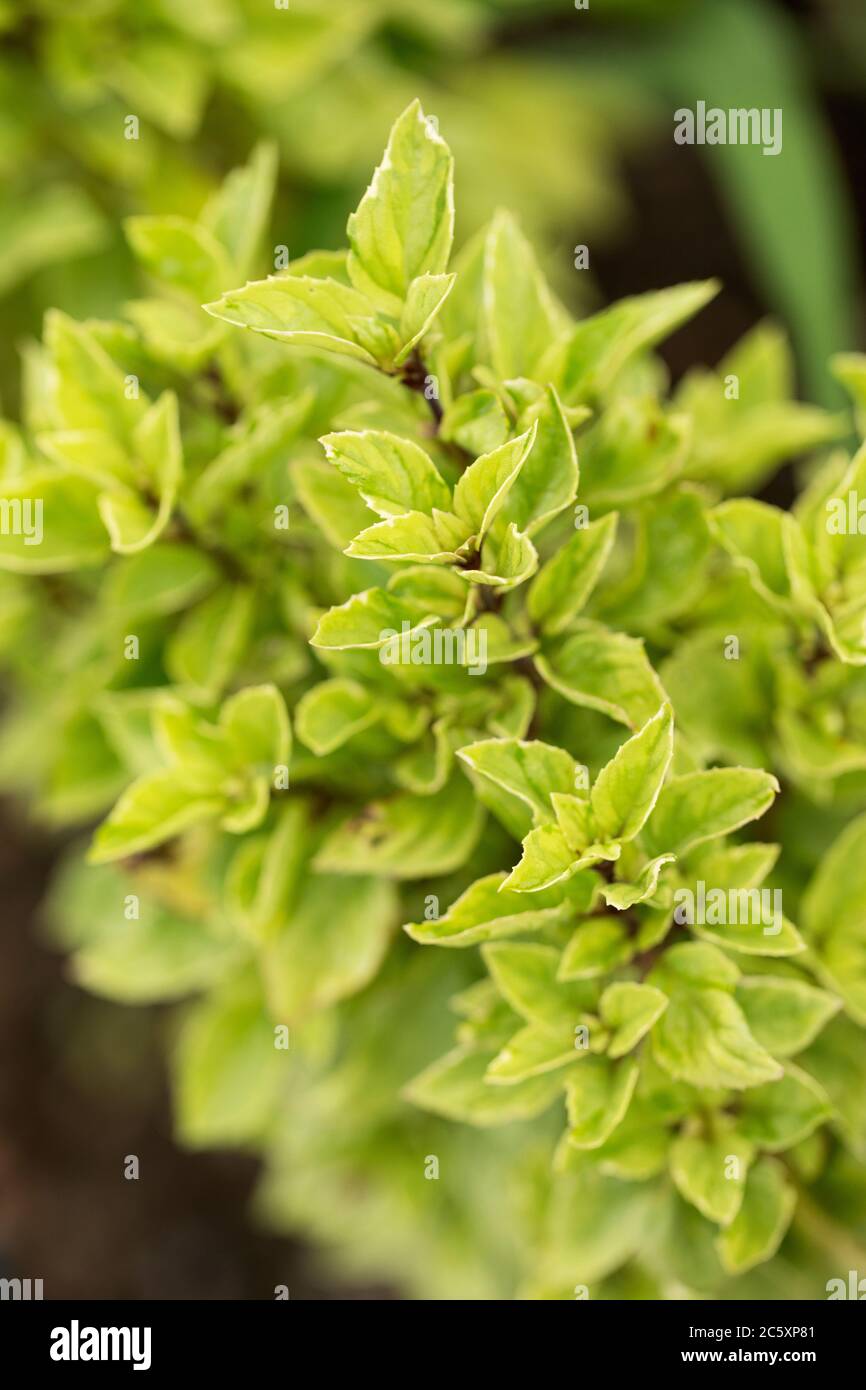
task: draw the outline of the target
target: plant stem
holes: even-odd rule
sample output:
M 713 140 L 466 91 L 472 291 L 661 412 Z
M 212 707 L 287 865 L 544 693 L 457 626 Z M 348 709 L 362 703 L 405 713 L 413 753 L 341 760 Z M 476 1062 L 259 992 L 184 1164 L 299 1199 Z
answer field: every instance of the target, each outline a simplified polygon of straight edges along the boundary
M 438 432 L 444 412 L 440 401 L 437 396 L 428 394 L 427 389 L 430 375 L 417 347 L 405 363 L 401 380 L 407 388 L 422 395 L 428 404 L 434 421 L 434 431 Z

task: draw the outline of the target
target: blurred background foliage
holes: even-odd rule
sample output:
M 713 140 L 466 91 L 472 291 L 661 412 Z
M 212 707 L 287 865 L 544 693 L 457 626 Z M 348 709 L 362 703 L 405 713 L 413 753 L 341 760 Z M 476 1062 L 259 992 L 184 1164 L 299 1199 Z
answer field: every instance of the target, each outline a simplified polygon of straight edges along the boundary
M 621 295 L 719 273 L 727 290 L 671 350 L 672 366 L 719 358 L 749 325 L 769 311 L 786 324 L 795 344 L 802 395 L 833 403 L 826 360 L 833 351 L 862 346 L 863 279 L 859 245 L 866 207 L 862 130 L 866 104 L 866 5 L 852 0 L 594 0 L 582 11 L 570 0 L 289 0 L 285 10 L 270 0 L 0 0 L 0 396 L 6 414 L 16 413 L 20 346 L 39 334 L 45 308 L 110 319 L 143 290 L 120 226 L 130 213 L 171 212 L 191 216 L 264 135 L 279 147 L 280 181 L 272 235 L 290 254 L 342 244 L 346 207 L 356 204 L 393 118 L 416 95 L 439 120 L 457 159 L 458 240 L 465 241 L 501 202 L 513 208 L 542 252 L 546 272 L 572 308 L 587 309 Z M 154 1287 L 152 1267 L 117 1273 L 126 1247 L 181 1273 L 170 1290 L 195 1287 L 202 1296 L 249 1296 L 234 1267 L 268 1266 L 273 1254 L 245 1253 L 225 1216 L 241 1205 L 222 1171 L 215 1177 L 165 1140 L 158 1157 L 159 1191 L 179 1191 L 173 1210 L 146 1209 L 134 1232 L 116 1200 L 95 1220 L 113 1186 L 99 1166 L 109 1128 L 120 1152 L 150 1144 L 159 1122 L 137 1086 L 100 1087 L 106 1104 L 69 1106 L 60 1126 L 51 1069 L 58 1049 L 34 1044 L 34 1018 L 53 994 L 87 1036 L 77 1075 L 97 1090 L 89 1058 L 118 1055 L 117 1030 L 148 1057 L 141 1075 L 161 1075 L 158 1050 L 142 1041 L 145 1013 L 100 1004 L 76 991 L 62 992 L 20 927 L 30 901 L 10 911 L 2 958 L 4 1053 L 21 1057 L 15 1087 L 16 1168 L 1 1150 L 9 1193 L 42 1270 L 57 1253 L 57 1211 L 70 1238 L 65 1287 L 83 1296 L 140 1296 Z M 370 1103 L 370 1077 L 349 1061 L 324 1090 L 312 1064 L 310 1086 L 327 1107 L 322 1132 L 283 1134 L 260 1200 L 270 1221 L 290 1227 L 310 1206 L 302 1175 L 317 1163 L 320 1183 L 332 1180 L 326 1161 L 353 1094 Z M 785 150 L 778 158 L 722 147 L 688 150 L 673 145 L 673 110 L 701 99 L 712 105 L 782 106 Z M 508 1271 L 519 1234 L 490 1224 L 491 1249 L 454 1248 L 455 1265 Z M 430 997 L 428 969 L 404 1008 L 442 1021 L 455 965 L 441 962 L 441 994 Z M 393 1250 L 394 1263 L 424 1262 L 427 1236 L 415 1226 L 412 1251 Z M 383 1093 L 395 1082 L 384 1062 L 413 1067 L 387 1050 L 372 1070 Z M 29 866 L 41 892 L 53 846 L 40 846 Z M 331 1225 L 316 1232 L 323 1246 L 338 1240 L 342 1212 L 335 1198 Z M 373 1212 L 371 1236 L 400 1241 L 400 1230 Z M 379 1024 L 362 998 L 355 1024 L 375 1038 Z M 27 887 L 20 858 L 6 867 L 10 891 Z M 196 1257 L 193 1273 L 178 1259 L 177 1227 Z M 589 246 L 590 272 L 574 271 L 574 247 Z M 474 1138 L 444 1130 L 437 1143 L 472 1146 Z M 400 1133 L 394 1128 L 393 1168 L 405 1162 Z M 139 139 L 123 138 L 128 115 L 139 119 Z M 204 1193 L 200 1218 L 190 1217 L 198 1190 Z M 539 1156 L 527 1151 L 522 1162 L 534 1173 Z M 95 1175 L 86 1190 L 75 1171 Z
M 639 242 L 645 232 L 631 209 L 627 173 L 672 144 L 672 112 L 678 105 L 762 105 L 784 109 L 784 151 L 775 159 L 720 146 L 702 150 L 762 308 L 776 311 L 790 326 L 808 393 L 833 399 L 824 363 L 831 352 L 855 343 L 858 282 L 854 218 L 820 94 L 860 94 L 866 74 L 866 7 L 843 0 L 784 6 L 780 0 L 595 0 L 584 10 L 568 0 L 289 0 L 214 0 L 202 6 L 157 0 L 0 0 L 0 293 L 6 330 L 0 347 L 0 391 L 7 411 L 16 404 L 16 347 L 39 328 L 44 308 L 56 305 L 77 316 L 110 315 L 140 288 L 119 227 L 122 216 L 141 211 L 194 214 L 229 169 L 241 163 L 263 133 L 278 143 L 282 173 L 274 240 L 290 250 L 339 243 L 344 207 L 356 202 L 393 114 L 417 95 L 448 131 L 458 166 L 459 238 L 464 239 L 506 200 L 547 253 L 548 273 L 575 306 L 608 297 L 605 286 L 573 271 L 573 246 Z M 689 223 L 674 216 L 664 224 L 668 244 L 657 265 L 688 249 Z M 138 140 L 123 135 L 129 114 L 139 118 Z M 709 246 L 701 274 L 714 272 Z M 617 294 L 649 287 L 625 283 Z

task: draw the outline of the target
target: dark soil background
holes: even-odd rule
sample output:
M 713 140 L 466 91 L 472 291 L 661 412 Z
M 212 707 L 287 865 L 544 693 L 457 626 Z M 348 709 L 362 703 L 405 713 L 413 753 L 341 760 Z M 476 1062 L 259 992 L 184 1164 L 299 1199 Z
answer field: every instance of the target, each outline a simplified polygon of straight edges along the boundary
M 254 1161 L 231 1154 L 186 1154 L 173 1145 L 162 1057 L 160 1010 L 120 1008 L 85 996 L 65 980 L 63 961 L 39 942 L 37 910 L 58 848 L 23 824 L 19 808 L 6 807 L 0 827 L 0 1275 L 43 1278 L 46 1298 L 270 1299 L 276 1284 L 288 1284 L 292 1298 L 388 1297 L 383 1291 L 333 1289 L 316 1272 L 311 1255 L 300 1247 L 251 1228 L 247 1207 L 257 1171 Z M 726 292 L 699 320 L 676 335 L 665 355 L 676 375 L 692 360 L 714 361 L 768 309 L 741 258 L 718 196 L 695 152 L 666 143 L 635 158 L 623 171 L 635 211 L 632 235 L 593 262 L 606 299 L 704 275 L 708 264 L 725 282 Z M 866 231 L 866 100 L 827 95 L 823 102 L 847 173 L 861 231 Z M 124 1155 L 137 1154 L 142 1174 L 137 1182 L 123 1179 Z M 783 473 L 771 498 L 785 505 L 787 483 Z M 794 3 L 786 7 L 798 14 L 808 7 Z

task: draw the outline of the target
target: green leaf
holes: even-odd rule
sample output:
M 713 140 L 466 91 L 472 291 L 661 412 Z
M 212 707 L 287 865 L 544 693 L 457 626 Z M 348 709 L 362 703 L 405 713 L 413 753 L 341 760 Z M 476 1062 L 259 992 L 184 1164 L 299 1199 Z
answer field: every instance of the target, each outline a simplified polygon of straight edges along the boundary
M 419 618 L 416 609 L 401 601 L 383 589 L 375 588 L 356 594 L 345 603 L 328 611 L 320 620 L 310 641 L 312 646 L 333 650 L 343 650 L 356 648 L 377 650 L 383 647 L 392 637 L 405 631 L 408 636 L 435 623 L 436 615 L 431 613 L 429 617 Z
M 356 681 L 346 678 L 323 681 L 305 693 L 295 709 L 295 724 L 297 735 L 303 743 L 319 756 L 324 756 L 342 746 L 357 733 L 369 727 L 382 716 L 374 695 Z
M 785 1150 L 800 1142 L 832 1116 L 833 1110 L 826 1093 L 816 1080 L 789 1062 L 782 1078 L 769 1084 L 751 1089 L 744 1094 L 738 1125 L 739 1131 L 759 1148 L 773 1152 Z
M 562 1089 L 562 1079 L 556 1072 L 540 1075 L 509 1085 L 489 1085 L 485 1080 L 488 1068 L 497 1055 L 496 1049 L 458 1048 L 446 1055 L 413 1080 L 404 1092 L 407 1100 L 425 1110 L 478 1127 L 486 1127 L 532 1118 L 547 1109 Z
M 397 901 L 393 886 L 382 879 L 311 874 L 285 922 L 270 937 L 261 956 L 262 981 L 269 1007 L 276 1018 L 292 1022 L 358 992 L 375 976 L 383 960 L 396 921 Z
M 254 600 L 252 589 L 244 586 L 224 584 L 185 617 L 168 642 L 165 652 L 165 665 L 171 679 L 188 690 L 191 698 L 217 699 L 235 673 L 248 640 L 253 618 Z
M 673 753 L 673 714 L 669 705 L 663 705 L 638 733 L 621 745 L 614 758 L 601 771 L 592 788 L 590 800 L 594 818 L 596 835 L 603 840 L 629 841 L 639 833 L 657 802 Z
M 223 705 L 220 714 L 220 726 L 226 736 L 230 750 L 238 765 L 247 771 L 254 770 L 271 778 L 275 768 L 288 763 L 291 750 L 291 729 L 284 699 L 273 683 L 254 687 L 247 687 L 229 698 Z
M 748 1140 L 729 1129 L 715 1136 L 682 1135 L 675 1140 L 670 1151 L 671 1176 L 682 1196 L 710 1221 L 727 1228 L 734 1219 L 743 1203 L 748 1171 L 753 1155 L 753 1146 Z
M 521 469 L 534 446 L 538 428 L 534 426 L 523 434 L 475 460 L 460 477 L 454 491 L 453 509 L 475 537 L 479 548 L 497 513 L 502 506 Z
M 698 1087 L 742 1090 L 780 1077 L 783 1069 L 751 1035 L 744 1014 L 732 996 L 739 972 L 714 946 L 686 944 L 670 948 L 649 979 L 666 994 L 671 1002 L 652 1034 L 655 1059 L 672 1076 Z
M 807 567 L 805 538 L 796 520 L 791 514 L 751 498 L 739 498 L 722 503 L 708 517 L 713 534 L 738 567 L 746 574 L 753 589 L 770 605 L 782 611 L 807 607 L 812 598 L 801 577 Z M 794 563 L 799 549 L 799 563 Z
M 570 702 L 602 713 L 632 729 L 640 729 L 656 712 L 667 697 L 647 658 L 641 641 L 610 631 L 599 624 L 579 620 L 573 635 L 554 645 L 545 648 L 535 663 L 542 678 Z M 665 844 L 662 848 L 667 851 L 673 846 Z
M 758 770 L 739 768 L 721 768 L 693 772 L 670 780 L 661 792 L 646 834 L 650 853 L 671 851 L 681 857 L 686 851 L 707 841 L 730 833 L 764 814 L 779 791 L 778 781 L 772 774 Z
M 63 469 L 103 487 L 113 488 L 118 484 L 135 485 L 136 473 L 134 464 L 120 444 L 103 430 L 63 430 L 40 434 L 37 440 L 40 450 Z
M 333 279 L 318 280 L 307 276 L 278 275 L 252 282 L 202 307 L 213 317 L 295 346 L 322 349 L 375 365 L 377 360 L 376 344 L 365 325 L 370 315 L 370 305 L 363 295 Z
M 566 1084 L 569 1128 L 566 1135 L 569 1145 L 579 1149 L 597 1149 L 607 1140 L 625 1117 L 633 1096 L 639 1073 L 638 1063 L 630 1059 L 614 1064 L 603 1058 L 586 1057 L 579 1066 L 570 1071 Z
M 355 486 L 366 503 L 382 517 L 387 518 L 417 511 L 432 515 L 435 509 L 451 511 L 451 493 L 429 456 L 416 443 L 385 431 L 364 430 L 333 433 L 321 437 L 327 459 Z
M 258 143 L 247 164 L 231 171 L 202 211 L 201 222 L 225 248 L 239 277 L 247 277 L 253 268 L 265 232 L 277 174 L 278 154 L 276 145 L 270 141 Z
M 500 209 L 494 216 L 484 242 L 483 283 L 481 298 L 485 347 L 492 368 L 502 380 L 519 377 L 532 377 L 550 343 L 558 334 L 564 319 L 563 311 L 556 305 L 538 266 L 533 250 L 512 215 Z
M 399 335 L 402 345 L 395 358 L 395 366 L 403 364 L 430 329 L 454 286 L 456 279 L 455 274 L 441 275 L 431 275 L 427 274 L 412 281 L 400 318 Z
M 664 624 L 669 624 L 695 606 L 707 586 L 707 560 L 710 544 L 703 500 L 693 492 L 670 491 L 646 504 L 640 511 L 632 535 L 631 562 L 627 578 L 612 590 L 599 595 L 597 605 L 607 623 L 613 626 L 646 632 L 651 636 Z
M 109 553 L 107 539 L 96 510 L 96 491 L 93 484 L 84 479 L 46 468 L 26 471 L 18 477 L 0 483 L 0 570 L 24 574 L 59 574 L 95 566 L 103 562 Z
M 662 869 L 676 859 L 674 855 L 660 855 L 646 863 L 633 883 L 617 882 L 602 886 L 602 894 L 607 905 L 615 908 L 619 911 L 626 911 L 630 908 L 651 898 L 656 894 Z
M 508 495 L 503 513 L 508 522 L 514 522 L 520 531 L 532 536 L 572 502 L 577 494 L 579 467 L 572 430 L 554 388 L 549 386 L 540 404 L 523 417 L 523 423 L 534 420 L 537 431 L 534 445 Z
M 408 567 L 395 573 L 388 581 L 388 592 L 405 604 L 415 613 L 416 619 L 434 613 L 442 623 L 450 625 L 461 620 L 466 612 L 468 589 L 466 583 L 460 574 L 448 569 L 433 565 Z
M 548 637 L 557 636 L 566 630 L 571 622 L 583 609 L 605 566 L 616 536 L 618 514 L 614 512 L 584 528 L 578 529 L 542 568 L 531 584 L 527 600 L 528 612 L 533 623 Z
M 855 931 L 866 910 L 866 815 L 860 815 L 850 822 L 825 853 L 804 894 L 801 913 L 804 929 L 819 942 L 831 940 L 837 932 Z
M 436 511 L 431 518 L 421 511 L 411 511 L 402 515 L 390 517 L 363 530 L 346 548 L 345 553 L 351 557 L 389 561 L 409 560 L 421 563 L 456 563 L 457 552 L 468 536 L 465 526 L 452 514 Z
M 503 593 L 530 578 L 537 568 L 538 558 L 535 548 L 529 537 L 518 531 L 514 523 L 502 524 L 501 516 L 494 523 L 492 530 L 484 541 L 478 569 L 467 568 L 461 571 L 467 582 L 497 587 Z
M 182 476 L 183 462 L 177 399 L 172 391 L 163 393 L 136 426 L 133 433 L 133 448 L 142 468 L 148 501 L 128 491 L 103 493 L 98 500 L 99 512 L 109 533 L 112 549 L 122 554 L 133 554 L 152 544 L 164 530 L 171 516 Z M 149 502 L 150 494 L 157 503 L 155 511 Z
M 577 1049 L 573 1033 L 565 1028 L 560 1036 L 538 1025 L 530 1025 L 520 1030 L 512 1036 L 490 1064 L 485 1075 L 490 1084 L 514 1085 L 529 1078 L 562 1068 L 586 1056 L 586 1052 Z
M 607 974 L 631 959 L 634 949 L 630 942 L 625 924 L 612 916 L 601 916 L 579 924 L 563 951 L 558 973 L 558 978 L 564 981 L 590 979 Z
M 125 313 L 138 331 L 148 351 L 155 361 L 187 374 L 201 370 L 218 349 L 226 334 L 225 326 L 208 318 L 198 303 L 182 299 L 174 300 L 151 298 L 129 301 L 125 306 Z
M 513 1009 L 530 1023 L 556 1031 L 575 1028 L 595 998 L 592 985 L 559 981 L 557 977 L 559 954 L 555 948 L 533 944 L 498 942 L 481 948 L 485 963 L 499 991 Z
M 137 216 L 126 219 L 124 229 L 133 253 L 147 271 L 157 279 L 191 296 L 199 303 L 220 294 L 235 273 L 225 249 L 211 232 L 183 217 L 165 215 L 161 216 Z
M 566 881 L 583 866 L 560 829 L 556 826 L 542 825 L 530 831 L 523 841 L 521 862 L 511 871 L 504 884 L 508 890 L 519 893 L 535 893 Z
M 160 542 L 128 559 L 118 563 L 111 572 L 103 592 L 104 610 L 113 617 L 121 616 L 133 619 L 173 613 L 187 608 L 216 583 L 217 572 L 213 563 L 206 555 L 191 546 Z M 105 543 L 104 529 L 99 523 L 99 529 Z
M 650 985 L 630 982 L 617 982 L 608 986 L 600 998 L 600 1013 L 602 1020 L 611 1031 L 612 1036 L 606 1054 L 615 1059 L 632 1050 L 663 1014 L 668 1004 L 667 997 L 659 990 Z
M 677 389 L 676 404 L 693 418 L 693 430 L 687 470 L 690 476 L 722 487 L 727 494 L 756 492 L 781 464 L 839 435 L 839 421 L 818 408 L 791 399 L 796 389 L 793 355 L 783 330 L 768 322 L 758 324 L 740 340 L 711 373 L 700 368 L 689 370 Z M 738 395 L 731 396 L 732 377 L 736 382 Z
M 541 375 L 553 380 L 566 404 L 592 400 L 605 390 L 617 374 L 633 356 L 655 345 L 697 312 L 716 295 L 720 286 L 715 280 L 682 285 L 625 299 L 576 325 L 545 357 Z
M 799 980 L 760 975 L 742 978 L 737 987 L 737 997 L 746 1017 L 750 1030 L 757 1041 L 776 1057 L 790 1057 L 808 1047 L 840 1008 L 840 1001 L 825 991 Z
M 236 986 L 231 992 L 208 997 L 187 1013 L 177 1039 L 173 1065 L 175 1124 L 179 1140 L 190 1147 L 208 1147 L 237 1144 L 264 1138 L 273 1121 L 274 1111 L 287 1074 L 287 1052 L 276 1048 L 274 1030 L 256 995 Z
M 531 809 L 536 825 L 550 822 L 553 816 L 550 795 L 556 791 L 570 792 L 575 786 L 577 767 L 571 756 L 560 748 L 537 741 L 525 741 L 513 739 L 489 739 L 464 746 L 458 750 L 458 757 L 474 771 L 516 797 Z
M 109 356 L 87 325 L 77 323 L 60 311 L 50 310 L 45 319 L 45 344 L 57 374 L 54 384 L 54 399 L 61 427 L 74 430 L 100 430 L 109 434 L 128 451 L 132 452 L 133 432 L 150 404 L 143 392 L 130 392 L 123 372 Z
M 749 1172 L 744 1197 L 738 1214 L 717 1240 L 717 1248 L 724 1268 L 731 1274 L 742 1273 L 771 1258 L 779 1248 L 792 1218 L 797 1199 L 795 1190 L 788 1181 L 783 1168 L 777 1160 L 765 1156 L 753 1165 Z
M 348 267 L 353 284 L 389 312 L 406 297 L 412 282 L 421 275 L 443 273 L 447 268 L 453 237 L 454 215 L 453 184 L 453 161 L 447 145 L 425 116 L 418 101 L 413 102 L 393 125 L 384 156 L 356 212 L 351 215 L 346 228 L 350 247 Z
M 581 496 L 591 512 L 600 507 L 624 507 L 661 493 L 683 472 L 692 430 L 688 415 L 670 413 L 654 396 L 625 396 L 613 400 L 583 437 L 581 443 Z
M 443 790 L 430 796 L 399 795 L 370 806 L 359 816 L 347 819 L 327 837 L 316 858 L 314 867 L 319 871 L 346 874 L 366 872 L 397 879 L 413 879 L 448 873 L 465 863 L 477 842 L 484 816 L 483 809 L 476 804 L 470 787 L 463 778 L 452 778 Z
M 90 863 L 101 864 L 144 852 L 201 822 L 215 817 L 224 811 L 224 800 L 215 792 L 210 795 L 201 795 L 191 791 L 178 769 L 163 769 L 149 774 L 132 783 L 95 834 L 89 857 Z
M 590 802 L 581 796 L 556 791 L 550 795 L 558 827 L 575 856 L 579 856 L 589 849 L 596 835 L 595 824 Z
M 413 939 L 423 944 L 464 947 L 514 934 L 538 930 L 570 920 L 576 911 L 588 910 L 595 892 L 595 880 L 588 874 L 573 878 L 565 890 L 559 888 L 532 897 L 501 890 L 507 874 L 494 873 L 477 880 L 456 900 L 442 917 L 406 925 L 404 929 Z
M 232 858 L 225 880 L 226 913 L 234 926 L 240 926 L 244 936 L 256 943 L 265 943 L 273 939 L 284 926 L 298 899 L 300 885 L 307 866 L 309 804 L 300 799 L 286 801 L 275 815 L 273 828 L 262 834 L 244 838 Z
M 458 396 L 446 409 L 440 425 L 440 435 L 445 441 L 455 443 L 475 457 L 493 451 L 506 442 L 510 431 L 508 418 L 498 396 L 491 390 L 476 390 Z

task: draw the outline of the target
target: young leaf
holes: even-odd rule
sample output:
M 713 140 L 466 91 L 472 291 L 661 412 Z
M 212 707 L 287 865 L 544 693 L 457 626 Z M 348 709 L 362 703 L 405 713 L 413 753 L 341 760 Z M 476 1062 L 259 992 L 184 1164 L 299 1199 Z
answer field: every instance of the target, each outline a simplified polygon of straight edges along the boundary
M 446 409 L 440 427 L 440 435 L 444 440 L 456 443 L 474 457 L 491 452 L 505 443 L 510 432 L 508 418 L 498 396 L 491 390 L 476 390 L 457 397 Z
M 624 911 L 653 897 L 657 891 L 661 872 L 664 867 L 675 860 L 675 856 L 664 854 L 656 857 L 645 864 L 634 883 L 619 882 L 603 885 L 601 891 L 607 905 L 615 908 L 619 911 Z
M 266 226 L 277 174 L 278 155 L 276 145 L 270 142 L 261 142 L 254 150 L 247 164 L 230 172 L 217 192 L 205 206 L 200 221 L 202 226 L 208 228 L 227 251 L 239 278 L 248 276 L 253 267 Z
M 173 393 L 166 391 L 136 426 L 133 433 L 133 445 L 142 469 L 148 492 L 157 502 L 155 512 L 148 501 L 127 490 L 103 493 L 98 500 L 99 513 L 109 533 L 112 549 L 122 554 L 133 554 L 152 544 L 162 533 L 171 517 L 182 475 L 183 463 L 177 399 Z
M 468 538 L 467 530 L 456 517 L 449 513 L 436 511 L 432 517 L 420 511 L 412 511 L 398 516 L 392 516 L 363 530 L 344 551 L 347 555 L 357 558 L 391 561 L 398 560 L 422 563 L 457 563 L 457 552 Z
M 590 800 L 597 834 L 601 840 L 629 841 L 639 833 L 657 802 L 673 754 L 673 714 L 669 705 L 663 705 L 641 730 L 622 745 L 611 762 L 604 767 L 592 787 Z
M 207 1147 L 243 1143 L 262 1138 L 268 1129 L 286 1076 L 285 1053 L 275 1049 L 273 1026 L 255 992 L 235 984 L 195 1005 L 183 1019 L 173 1058 L 173 1082 L 176 1129 L 182 1142 L 192 1147 Z
M 511 488 L 504 504 L 503 515 L 508 522 L 513 522 L 519 531 L 531 537 L 573 501 L 577 493 L 579 474 L 578 462 L 572 429 L 554 388 L 549 386 L 539 406 L 535 407 L 523 417 L 523 423 L 533 420 L 537 431 L 534 444 Z
M 394 360 L 396 366 L 402 365 L 429 331 L 453 288 L 456 280 L 456 275 L 427 275 L 412 280 L 400 318 L 399 335 L 402 345 Z
M 521 861 L 511 872 L 504 884 L 504 888 L 517 893 L 535 893 L 566 881 L 583 866 L 560 829 L 551 825 L 542 825 L 530 831 L 523 841 Z
M 206 228 L 179 216 L 137 216 L 126 219 L 125 232 L 133 253 L 149 273 L 166 284 L 191 296 L 198 304 L 219 294 L 231 280 L 234 270 L 223 246 Z
M 226 736 L 228 746 L 238 766 L 247 771 L 254 770 L 270 778 L 276 766 L 288 764 L 291 748 L 291 726 L 283 697 L 274 685 L 267 684 L 256 687 L 247 687 L 229 698 L 222 706 L 219 723 Z
M 456 513 L 475 536 L 479 547 L 532 449 L 537 435 L 537 426 L 533 425 L 531 429 L 488 454 L 483 455 L 472 463 L 461 476 L 455 488 L 453 506 Z
M 108 541 L 96 509 L 97 490 L 88 480 L 46 468 L 27 471 L 15 479 L 0 483 L 0 513 L 6 521 L 0 529 L 0 570 L 26 575 L 58 574 L 89 568 L 103 563 L 109 554 Z
M 378 355 L 376 349 L 384 346 L 371 338 L 371 327 L 364 324 L 370 315 L 370 304 L 358 291 L 331 279 L 318 280 L 305 276 L 272 276 L 265 280 L 252 282 L 202 307 L 213 317 L 292 345 L 323 349 L 376 366 Z
M 390 313 L 406 297 L 413 280 L 425 274 L 440 274 L 447 269 L 453 237 L 454 213 L 453 190 L 453 161 L 447 145 L 415 100 L 394 123 L 382 161 L 356 211 L 350 217 L 346 228 L 350 247 L 348 268 L 353 284 Z

